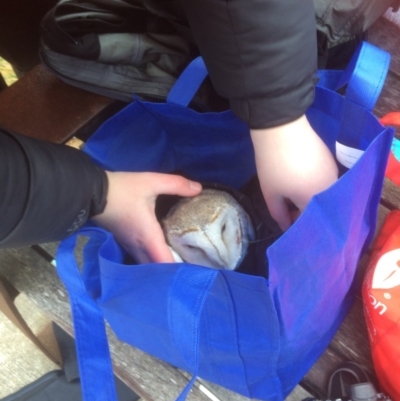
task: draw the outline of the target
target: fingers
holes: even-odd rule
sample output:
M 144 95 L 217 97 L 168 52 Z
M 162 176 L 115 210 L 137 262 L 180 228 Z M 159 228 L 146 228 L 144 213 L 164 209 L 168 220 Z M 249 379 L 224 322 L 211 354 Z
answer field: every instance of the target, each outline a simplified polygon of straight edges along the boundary
M 176 175 L 152 173 L 107 172 L 109 187 L 106 207 L 102 214 L 95 216 L 92 220 L 113 233 L 120 245 L 140 263 L 167 263 L 174 262 L 172 254 L 166 243 L 162 229 L 156 218 L 154 210 L 156 197 L 160 194 L 170 194 L 184 196 L 194 196 L 201 192 L 201 184 Z
M 150 198 L 148 198 L 147 208 L 143 215 L 143 219 L 145 215 L 148 220 L 144 228 L 143 222 L 141 228 L 142 234 L 136 238 L 134 247 L 132 247 L 131 252 L 135 257 L 139 263 L 173 263 L 174 259 L 170 249 L 166 243 L 165 238 L 160 225 L 156 219 L 154 213 L 154 202 L 156 197 L 161 194 L 185 196 L 194 196 L 200 193 L 202 189 L 201 184 L 177 175 L 153 173 L 143 173 L 142 177 L 148 185 Z
M 269 210 L 272 217 L 278 224 L 282 231 L 286 231 L 290 227 L 292 223 L 292 217 L 289 211 L 288 205 L 283 198 L 276 198 L 274 199 L 266 198 L 266 202 Z
M 264 129 L 250 130 L 255 153 L 257 170 L 263 194 L 272 215 L 282 229 L 286 230 L 306 207 L 312 197 L 334 184 L 338 177 L 337 165 L 329 149 L 313 129 L 304 115 L 293 122 L 277 127 Z M 290 210 L 285 200 L 287 199 L 299 209 L 295 212 Z
M 136 260 L 139 264 L 154 263 L 173 263 L 174 259 L 170 249 L 165 242 L 164 238 L 153 238 L 148 242 L 139 247 L 136 243 L 131 249 L 126 249 Z
M 139 263 L 173 263 L 174 259 L 170 249 L 167 245 L 160 225 L 156 220 L 154 214 L 154 205 L 149 203 L 148 217 L 150 220 L 147 225 L 140 238 L 136 240 L 135 246 L 131 251 L 137 259 Z M 177 175 L 153 173 L 144 173 L 143 178 L 149 182 L 154 183 L 152 190 L 155 196 L 162 194 L 185 196 L 194 196 L 200 193 L 202 189 L 201 184 Z M 151 236 L 146 240 L 143 239 L 151 232 Z M 142 243 L 138 247 L 138 241 Z
M 146 208 L 138 210 L 139 217 L 129 222 L 127 226 L 121 232 L 119 226 L 118 230 L 114 230 L 114 236 L 120 244 L 129 254 L 133 256 L 138 263 L 173 263 L 174 259 L 169 247 L 166 243 L 164 235 L 161 227 L 150 208 Z
M 193 196 L 198 194 L 201 192 L 202 188 L 201 184 L 197 182 L 189 180 L 181 176 L 168 174 L 147 173 L 148 179 L 156 184 L 153 189 L 155 194 L 163 194 L 185 196 Z

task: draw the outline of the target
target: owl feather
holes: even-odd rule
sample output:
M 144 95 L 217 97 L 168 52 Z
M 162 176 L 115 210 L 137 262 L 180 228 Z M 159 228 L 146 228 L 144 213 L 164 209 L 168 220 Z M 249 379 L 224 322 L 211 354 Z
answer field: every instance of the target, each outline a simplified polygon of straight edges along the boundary
M 213 189 L 204 189 L 202 193 L 194 197 L 181 199 L 169 212 L 162 222 L 163 229 L 167 242 L 173 251 L 174 257 L 177 262 L 186 262 L 209 267 L 233 270 L 237 268 L 246 254 L 249 242 L 254 239 L 254 230 L 250 218 L 241 205 L 227 192 Z

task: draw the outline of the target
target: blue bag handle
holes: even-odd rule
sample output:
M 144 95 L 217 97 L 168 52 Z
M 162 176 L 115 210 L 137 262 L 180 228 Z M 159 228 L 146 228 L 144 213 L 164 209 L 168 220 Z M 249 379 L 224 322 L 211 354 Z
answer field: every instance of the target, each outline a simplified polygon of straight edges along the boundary
M 345 98 L 357 104 L 370 111 L 373 109 L 383 87 L 390 63 L 390 54 L 366 42 L 362 42 L 358 47 L 345 71 L 323 70 L 318 72 L 319 79 L 318 86 L 334 90 L 338 90 L 347 85 Z
M 204 63 L 203 59 L 200 57 L 198 57 L 189 64 L 180 76 L 170 91 L 166 99 L 167 103 L 179 105 L 187 107 L 190 102 L 193 98 L 198 90 L 201 84 L 207 76 L 208 72 Z
M 80 273 L 74 254 L 78 234 L 74 234 L 61 242 L 57 252 L 56 261 L 57 271 L 67 290 L 70 300 L 73 322 L 80 375 L 83 401 L 116 401 L 117 397 L 110 355 L 102 311 L 88 293 Z M 87 234 L 92 239 L 98 238 L 102 240 L 103 233 L 90 232 L 86 233 L 84 228 L 80 233 Z
M 78 267 L 74 254 L 77 239 L 80 234 L 103 243 L 110 240 L 115 244 L 114 251 L 118 253 L 118 249 L 111 234 L 99 228 L 84 228 L 62 241 L 57 252 L 57 271 L 67 290 L 70 298 L 83 397 L 83 401 L 118 401 L 112 368 L 112 363 L 106 333 L 103 313 L 94 300 L 90 297 Z M 194 383 L 198 372 L 199 360 L 199 327 L 201 315 L 205 301 L 218 273 L 215 269 L 201 269 L 194 272 L 187 266 L 181 265 L 174 276 L 168 294 L 168 319 L 170 332 L 174 342 L 193 371 L 193 376 L 176 401 L 184 401 Z M 193 292 L 188 290 L 195 286 L 197 296 L 193 298 Z

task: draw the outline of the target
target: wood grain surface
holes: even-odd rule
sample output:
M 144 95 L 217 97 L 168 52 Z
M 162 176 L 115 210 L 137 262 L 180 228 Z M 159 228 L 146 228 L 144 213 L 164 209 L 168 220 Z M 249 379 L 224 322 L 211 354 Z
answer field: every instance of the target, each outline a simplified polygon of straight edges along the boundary
M 51 73 L 42 65 L 38 65 L 8 88 L 0 92 L 0 124 L 4 127 L 25 135 L 62 144 L 72 136 L 85 137 L 90 134 L 105 120 L 121 108 L 122 103 L 109 98 L 97 95 L 68 85 Z
M 0 94 L 0 124 L 25 134 L 40 138 L 63 142 L 72 135 L 88 133 L 109 110 L 114 103 L 108 99 L 69 87 L 48 72 L 40 65 L 33 73 L 23 78 L 11 87 Z M 71 319 L 68 297 L 56 274 L 52 265 L 30 247 L 16 250 L 0 250 L 0 274 L 5 276 L 19 290 L 23 292 L 31 299 L 53 320 L 72 335 Z M 325 396 L 329 376 L 343 361 L 350 360 L 358 362 L 373 375 L 373 368 L 363 311 L 362 299 L 358 290 L 355 302 L 333 340 L 327 349 L 304 378 L 302 382 L 287 399 L 291 401 L 298 401 L 310 395 L 307 389 L 320 398 Z M 109 342 L 114 366 L 116 374 L 144 399 L 150 401 L 173 401 L 188 381 L 187 374 L 141 351 L 119 341 L 108 327 Z M 380 117 L 391 111 L 400 111 L 400 36 L 399 27 L 382 18 L 370 29 L 369 42 L 389 51 L 392 55 L 390 70 L 381 95 L 374 110 L 375 114 Z M 187 399 L 191 401 L 205 401 L 210 399 L 199 389 L 202 384 L 222 401 L 244 401 L 248 399 L 213 384 L 199 380 Z M 389 180 L 385 179 L 378 219 L 378 230 L 389 211 L 400 206 L 400 189 Z M 369 259 L 368 253 L 360 260 L 356 285 L 360 287 Z M 57 244 L 41 244 L 43 250 L 54 256 Z M 25 113 L 26 119 L 21 122 L 20 113 Z M 68 105 L 67 109 L 63 109 L 64 105 Z
M 19 291 L 24 293 L 57 324 L 70 334 L 73 335 L 70 307 L 67 294 L 56 273 L 54 266 L 31 248 L 24 248 L 0 251 L 0 274 L 7 278 Z M 188 382 L 187 376 L 175 368 L 164 362 L 118 340 L 111 330 L 107 325 L 107 331 L 115 373 L 139 395 L 146 401 L 163 401 L 174 400 Z M 245 401 L 249 399 L 220 387 L 203 381 L 195 386 L 188 397 L 188 401 L 209 401 L 208 397 L 199 389 L 200 383 L 207 388 L 222 401 Z M 305 390 L 298 386 L 287 400 L 294 401 L 309 395 Z M 45 250 L 53 255 L 58 243 L 56 243 L 42 245 Z

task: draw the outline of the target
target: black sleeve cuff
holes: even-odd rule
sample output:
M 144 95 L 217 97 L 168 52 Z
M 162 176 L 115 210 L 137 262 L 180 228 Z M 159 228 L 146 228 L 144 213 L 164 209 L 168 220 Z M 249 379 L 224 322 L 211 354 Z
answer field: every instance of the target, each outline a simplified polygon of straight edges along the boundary
M 313 77 L 317 68 L 317 46 L 314 4 L 312 0 L 192 0 L 181 0 L 197 44 L 206 64 L 211 79 L 218 94 L 229 100 L 232 111 L 252 128 L 268 128 L 278 126 L 294 120 L 303 115 L 313 101 L 314 91 Z
M 2 129 L 0 133 L 0 210 L 2 223 L 0 230 L 0 248 L 7 248 L 60 240 L 79 229 L 90 217 L 102 212 L 105 208 L 108 185 L 108 181 L 105 171 L 93 163 L 87 155 L 70 147 L 41 141 Z

